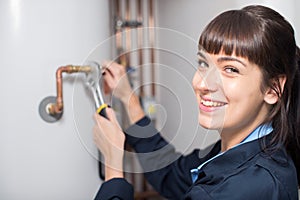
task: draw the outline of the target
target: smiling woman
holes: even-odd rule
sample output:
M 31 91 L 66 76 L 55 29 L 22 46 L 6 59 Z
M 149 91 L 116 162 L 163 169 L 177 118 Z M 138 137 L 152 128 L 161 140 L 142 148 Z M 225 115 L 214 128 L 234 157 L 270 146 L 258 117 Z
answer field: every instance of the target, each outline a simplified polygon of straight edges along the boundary
M 126 140 L 136 152 L 148 180 L 156 190 L 168 199 L 226 199 L 230 200 L 249 199 L 298 199 L 298 192 L 297 173 L 300 169 L 299 163 L 300 119 L 300 72 L 299 68 L 300 52 L 295 42 L 293 28 L 280 14 L 269 8 L 261 6 L 249 6 L 239 10 L 233 10 L 222 13 L 210 22 L 200 36 L 198 57 L 199 63 L 198 69 L 193 78 L 193 86 L 197 99 L 199 112 L 199 124 L 205 128 L 218 130 L 221 136 L 221 140 L 217 142 L 206 156 L 200 158 L 201 151 L 197 149 L 190 154 L 178 156 L 174 149 L 156 130 L 148 117 L 144 116 L 138 98 L 127 84 L 118 85 L 118 80 L 124 77 L 125 70 L 122 66 L 112 62 L 104 78 L 107 84 L 116 86 L 110 88 L 117 95 L 127 93 L 121 99 L 133 125 L 125 131 Z M 101 187 L 95 199 L 133 199 L 133 190 L 130 184 L 123 178 L 122 169 L 122 158 L 125 138 L 116 121 L 112 109 L 108 111 L 110 121 L 96 115 L 97 124 L 94 129 L 95 141 L 99 148 L 105 153 L 106 171 L 106 181 Z M 108 138 L 113 143 L 104 143 L 96 138 Z M 175 156 L 179 157 L 172 163 L 165 166 L 166 160 L 172 160 Z M 149 166 L 158 166 L 153 170 L 149 170 Z M 113 142 L 121 137 L 122 141 Z M 114 71 L 123 71 L 115 74 Z
M 198 100 L 200 112 L 199 115 L 199 124 L 205 128 L 219 130 L 222 140 L 222 151 L 226 151 L 242 141 L 248 134 L 262 123 L 268 114 L 270 99 L 265 97 L 261 89 L 261 85 L 262 73 L 257 65 L 249 62 L 246 58 L 234 56 L 234 55 L 229 56 L 224 54 L 225 53 L 214 54 L 205 53 L 203 49 L 200 49 L 201 53 L 198 53 L 200 66 L 193 80 L 193 85 L 196 96 Z M 277 95 L 271 96 L 277 99 Z
M 199 40 L 199 45 L 206 51 L 214 55 L 223 54 L 223 56 L 238 57 L 238 60 L 244 60 L 251 69 L 244 69 L 241 71 L 237 66 L 235 69 L 236 76 L 241 77 L 254 78 L 244 85 L 242 83 L 239 88 L 242 93 L 235 92 L 244 98 L 259 98 L 258 94 L 263 95 L 266 112 L 259 123 L 273 123 L 275 133 L 272 140 L 272 146 L 282 143 L 287 145 L 288 151 L 293 145 L 292 149 L 300 142 L 298 133 L 299 129 L 299 116 L 297 121 L 297 115 L 299 115 L 299 65 L 299 49 L 296 45 L 294 35 L 294 31 L 292 27 L 279 13 L 261 6 L 251 6 L 238 10 L 228 11 L 221 14 L 210 23 L 203 32 Z M 249 89 L 254 88 L 257 83 L 261 90 L 256 92 L 249 96 L 246 96 Z M 249 102 L 243 106 L 250 106 L 254 111 L 254 105 Z M 254 68 L 257 74 L 253 74 Z M 290 120 L 286 117 L 290 115 Z M 238 92 L 238 88 L 231 88 L 237 90 Z M 235 117 L 236 115 L 230 116 Z

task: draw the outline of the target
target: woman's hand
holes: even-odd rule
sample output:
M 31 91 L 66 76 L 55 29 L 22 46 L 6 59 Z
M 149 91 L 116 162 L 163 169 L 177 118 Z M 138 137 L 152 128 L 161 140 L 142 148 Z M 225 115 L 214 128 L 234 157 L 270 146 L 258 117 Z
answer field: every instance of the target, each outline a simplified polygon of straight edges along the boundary
M 101 116 L 97 112 L 94 116 L 96 123 L 93 129 L 94 140 L 98 148 L 104 156 L 105 160 L 105 179 L 108 180 L 114 178 L 123 178 L 123 161 L 124 149 L 125 135 L 120 127 L 113 111 L 110 107 L 106 109 L 109 120 Z
M 125 67 L 119 64 L 112 61 L 106 61 L 101 64 L 104 68 L 104 73 L 103 77 L 105 82 L 104 82 L 108 88 L 109 92 L 110 92 L 116 97 L 120 99 L 123 104 L 129 118 L 129 123 L 132 124 L 136 122 L 140 119 L 145 115 L 143 110 L 140 104 L 139 98 L 134 92 L 130 85 L 130 83 L 127 76 Z
M 104 68 L 103 75 L 103 77 L 105 81 L 106 87 L 108 90 L 108 92 L 110 92 L 116 97 L 120 99 L 123 103 L 128 101 L 130 97 L 133 93 L 133 91 L 130 85 L 130 83 L 127 76 L 125 66 L 123 66 L 115 62 L 111 61 L 105 61 L 101 64 Z

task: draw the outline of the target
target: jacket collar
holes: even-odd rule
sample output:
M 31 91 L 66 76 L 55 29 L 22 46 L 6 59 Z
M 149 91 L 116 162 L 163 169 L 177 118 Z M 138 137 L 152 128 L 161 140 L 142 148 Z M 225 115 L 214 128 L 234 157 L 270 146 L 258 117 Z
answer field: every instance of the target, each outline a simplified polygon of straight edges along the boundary
M 224 171 L 228 171 L 233 170 L 241 166 L 263 151 L 262 149 L 263 145 L 268 145 L 270 141 L 272 133 L 268 135 L 259 139 L 246 143 L 243 144 L 233 148 L 225 152 L 220 156 L 214 159 L 202 167 L 202 171 L 207 175 L 211 174 L 215 174 L 224 173 Z M 221 145 L 220 141 L 216 144 L 215 148 L 219 153 L 221 149 Z M 211 155 L 211 156 L 215 156 L 216 154 L 215 155 Z M 284 155 L 281 156 L 285 157 Z

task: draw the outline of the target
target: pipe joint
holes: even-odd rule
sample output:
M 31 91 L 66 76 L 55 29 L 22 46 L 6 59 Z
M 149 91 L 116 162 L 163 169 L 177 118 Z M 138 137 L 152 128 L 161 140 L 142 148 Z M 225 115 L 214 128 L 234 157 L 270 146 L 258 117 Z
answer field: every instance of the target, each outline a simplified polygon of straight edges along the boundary
M 50 96 L 52 97 L 47 97 L 41 102 L 40 107 L 40 114 L 44 120 L 48 122 L 52 122 L 56 121 L 62 117 L 64 107 L 63 98 L 63 83 L 62 79 L 63 77 L 63 73 L 69 73 L 67 74 L 76 73 L 88 73 L 92 71 L 92 67 L 87 65 L 82 65 L 84 66 L 78 65 L 65 65 L 67 66 L 62 66 L 57 69 L 56 72 L 56 89 L 57 95 L 56 97 Z

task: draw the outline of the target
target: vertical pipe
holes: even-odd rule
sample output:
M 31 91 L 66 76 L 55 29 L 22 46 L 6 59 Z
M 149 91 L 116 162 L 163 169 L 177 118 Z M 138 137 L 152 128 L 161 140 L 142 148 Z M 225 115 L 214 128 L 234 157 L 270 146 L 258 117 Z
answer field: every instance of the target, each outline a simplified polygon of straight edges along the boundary
M 123 42 L 122 27 L 121 27 L 116 24 L 114 25 L 116 25 L 115 30 L 115 39 L 117 51 L 117 56 L 119 57 L 120 55 L 123 50 Z M 115 16 L 116 20 L 122 20 L 121 9 L 121 0 L 115 0 Z M 121 58 L 119 59 L 121 60 Z M 121 63 L 121 61 L 119 62 Z
M 125 49 L 124 53 L 125 59 L 124 57 L 125 61 L 126 65 L 125 65 L 126 67 L 131 65 L 130 60 L 131 41 L 131 27 L 126 27 L 125 30 Z M 126 6 L 125 15 L 125 21 L 130 21 L 131 19 L 130 4 L 130 0 L 126 0 L 126 3 L 125 8 Z
M 155 51 L 154 47 L 155 33 L 154 20 L 153 11 L 154 13 L 153 4 L 154 4 L 153 0 L 149 0 L 149 34 L 150 52 L 151 71 L 151 94 L 153 98 L 155 95 L 155 83 L 154 85 L 155 79 Z
M 117 49 L 121 48 L 122 46 L 122 39 L 121 28 L 120 30 L 119 28 L 115 30 L 116 38 L 116 45 Z M 115 0 L 115 9 L 116 7 L 115 14 L 116 20 L 120 20 L 121 18 L 120 3 L 120 1 L 119 0 Z M 117 28 L 116 26 L 115 28 Z
M 140 86 L 141 84 L 140 91 L 140 96 L 143 97 L 144 97 L 144 92 L 143 81 L 144 83 L 143 76 L 143 66 L 144 62 L 143 55 L 143 45 L 144 47 L 143 40 L 143 28 L 141 27 L 139 28 L 137 28 L 137 35 L 138 39 L 137 43 L 138 49 L 138 54 L 139 68 L 139 72 Z M 141 22 L 143 21 L 142 12 L 142 7 L 143 5 L 141 1 L 143 0 L 137 0 L 136 5 L 137 3 L 137 20 Z
M 145 95 L 144 93 L 144 89 L 143 82 L 144 84 L 143 73 L 144 73 L 143 66 L 144 62 L 143 55 L 144 42 L 143 41 L 143 32 L 144 28 L 143 17 L 143 11 L 142 13 L 143 7 L 142 0 L 136 0 L 136 7 L 137 17 L 136 17 L 138 22 L 142 22 L 143 24 L 143 26 L 141 27 L 137 27 L 137 46 L 138 50 L 137 55 L 138 63 L 139 71 L 138 69 L 139 77 L 139 86 L 140 84 L 139 91 L 139 95 L 142 99 Z M 138 185 L 137 188 L 139 191 L 140 192 L 135 195 L 137 195 L 140 193 L 145 191 L 145 182 L 144 175 L 142 174 L 136 174 L 135 177 L 137 181 L 136 181 Z

